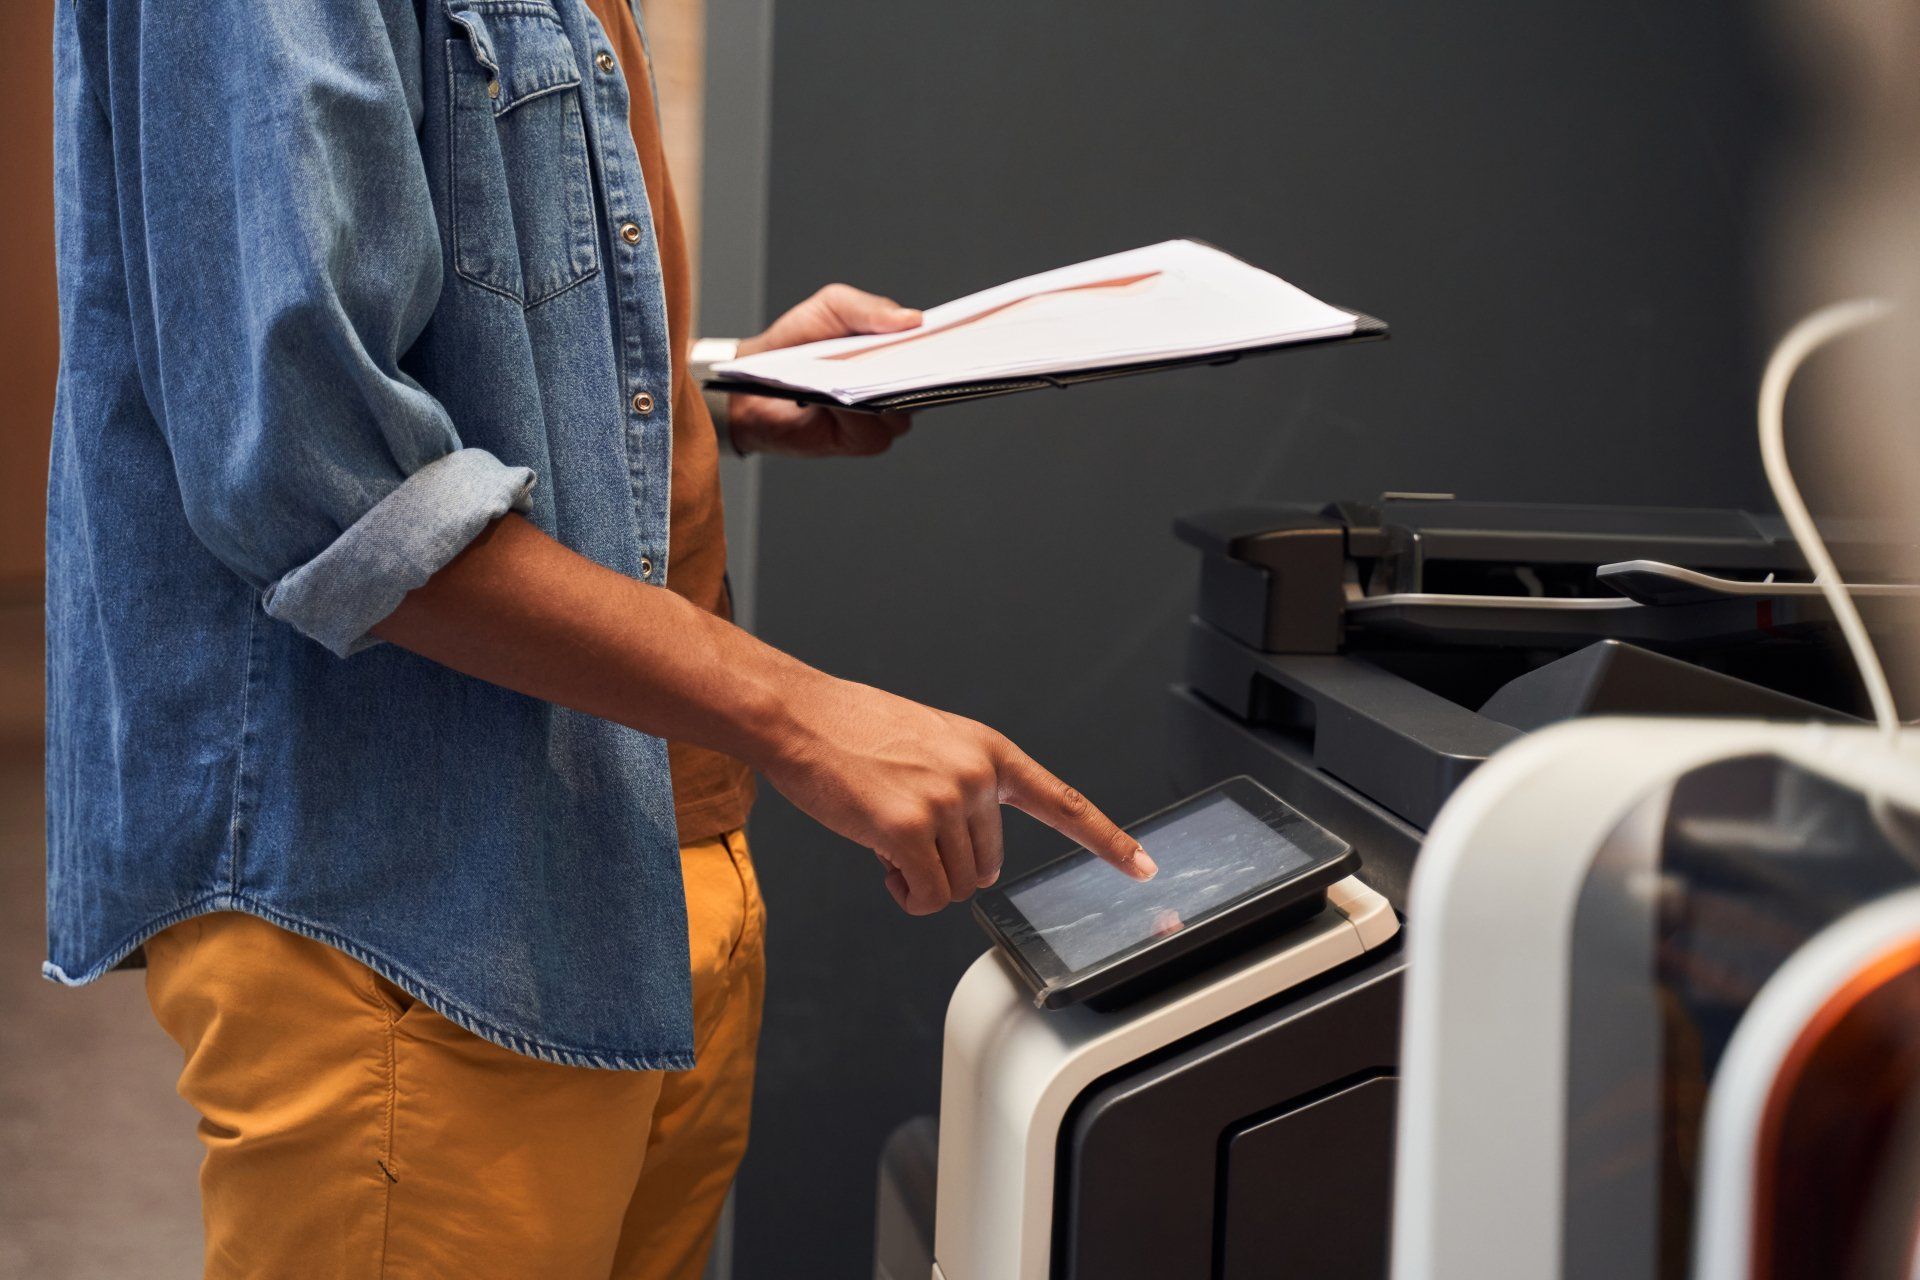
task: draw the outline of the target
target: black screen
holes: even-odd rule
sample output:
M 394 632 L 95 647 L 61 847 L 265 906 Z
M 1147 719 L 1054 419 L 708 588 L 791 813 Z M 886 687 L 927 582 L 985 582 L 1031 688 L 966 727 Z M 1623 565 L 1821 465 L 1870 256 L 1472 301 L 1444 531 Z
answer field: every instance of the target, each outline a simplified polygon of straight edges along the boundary
M 1313 856 L 1225 794 L 1216 794 L 1130 829 L 1161 869 L 1153 881 L 1135 882 L 1091 853 L 1077 853 L 1011 888 L 1006 897 L 1025 917 L 1031 933 L 1043 940 L 1072 972 L 1087 969 L 1152 937 L 1176 932 L 1223 905 L 1312 865 Z

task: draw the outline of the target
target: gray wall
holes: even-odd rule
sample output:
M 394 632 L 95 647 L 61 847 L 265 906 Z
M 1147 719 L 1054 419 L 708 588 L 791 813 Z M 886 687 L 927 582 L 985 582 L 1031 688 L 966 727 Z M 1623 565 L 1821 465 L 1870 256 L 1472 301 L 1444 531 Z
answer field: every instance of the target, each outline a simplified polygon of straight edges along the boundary
M 1758 337 L 1748 328 L 1756 268 L 1751 212 L 1779 109 L 1739 9 L 1644 0 L 1554 4 L 1048 3 L 1020 0 L 909 6 L 877 0 L 793 0 L 775 9 L 764 304 L 772 312 L 839 278 L 926 304 L 1038 269 L 1182 234 L 1213 240 L 1326 298 L 1386 317 L 1393 341 L 929 412 L 890 457 L 866 462 L 766 462 L 758 514 L 757 630 L 811 663 L 994 723 L 1124 821 L 1170 799 L 1161 711 L 1195 569 L 1167 532 L 1176 513 L 1251 500 L 1363 497 L 1392 487 L 1504 499 L 1760 504 L 1764 491 L 1749 436 Z M 940 1024 L 950 985 L 983 944 L 965 911 L 909 921 L 890 906 L 869 855 L 829 836 L 769 795 L 753 833 L 772 914 L 770 995 L 754 1143 L 739 1188 L 736 1274 L 744 1280 L 846 1280 L 868 1266 L 874 1157 L 887 1130 L 935 1104 Z M 1030 820 L 1009 818 L 1015 870 L 1059 846 Z

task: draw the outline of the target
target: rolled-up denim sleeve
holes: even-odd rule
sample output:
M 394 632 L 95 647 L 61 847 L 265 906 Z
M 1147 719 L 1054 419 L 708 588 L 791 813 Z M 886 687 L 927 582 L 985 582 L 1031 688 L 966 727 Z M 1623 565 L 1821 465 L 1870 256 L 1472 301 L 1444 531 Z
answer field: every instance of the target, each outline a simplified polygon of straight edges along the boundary
M 522 503 L 534 480 L 531 470 L 504 466 L 482 449 L 459 450 L 427 464 L 379 501 L 317 555 L 278 579 L 264 593 L 265 612 L 290 624 L 343 656 L 376 642 L 366 633 L 397 606 L 407 591 L 422 584 L 464 548 L 489 523 Z
M 534 473 L 465 444 L 444 406 L 405 370 L 407 355 L 435 310 L 442 286 L 442 245 L 417 134 L 423 120 L 421 36 L 411 0 L 198 0 L 185 6 L 149 0 L 104 0 L 114 52 L 102 105 L 113 127 L 138 353 L 147 400 L 168 442 L 187 521 L 212 553 L 262 593 L 265 610 L 343 656 L 369 644 L 368 631 L 503 512 L 526 504 Z

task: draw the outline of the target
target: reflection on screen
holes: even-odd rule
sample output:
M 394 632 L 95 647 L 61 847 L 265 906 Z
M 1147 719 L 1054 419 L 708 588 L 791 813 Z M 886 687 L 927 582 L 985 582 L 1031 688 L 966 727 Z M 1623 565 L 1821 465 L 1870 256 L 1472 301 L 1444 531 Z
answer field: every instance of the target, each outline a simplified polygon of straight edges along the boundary
M 1036 932 L 1072 971 L 1082 970 L 1158 934 L 1174 932 L 1221 905 L 1253 889 L 1278 881 L 1311 864 L 1312 857 L 1225 795 L 1217 795 L 1194 807 L 1181 810 L 1131 831 L 1159 866 L 1159 875 L 1145 884 L 1131 881 L 1090 853 L 1075 856 L 1009 891 L 1008 896 Z

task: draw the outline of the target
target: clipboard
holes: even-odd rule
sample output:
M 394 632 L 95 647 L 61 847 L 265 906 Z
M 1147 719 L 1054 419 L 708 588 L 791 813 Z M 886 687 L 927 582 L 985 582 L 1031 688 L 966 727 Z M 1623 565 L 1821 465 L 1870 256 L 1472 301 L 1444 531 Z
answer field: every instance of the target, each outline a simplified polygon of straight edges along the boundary
M 878 413 L 908 412 L 1000 396 L 1050 389 L 1064 390 L 1077 385 L 1194 366 L 1231 364 L 1247 357 L 1294 349 L 1386 339 L 1391 334 L 1385 321 L 1355 311 L 1356 325 L 1352 333 L 1311 339 L 1285 341 L 1257 347 L 1047 374 L 955 383 L 872 397 L 849 404 L 824 394 L 740 379 L 713 379 L 702 384 L 708 392 L 750 394 L 855 412 Z

